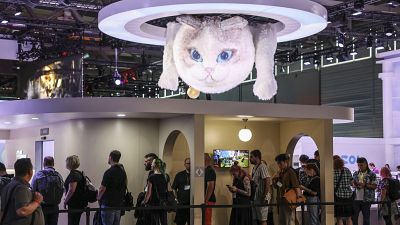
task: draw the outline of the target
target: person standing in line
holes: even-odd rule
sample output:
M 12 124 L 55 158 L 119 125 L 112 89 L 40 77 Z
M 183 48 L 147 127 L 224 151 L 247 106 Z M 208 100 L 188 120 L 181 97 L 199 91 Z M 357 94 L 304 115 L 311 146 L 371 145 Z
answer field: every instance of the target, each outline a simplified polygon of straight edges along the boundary
M 190 204 L 190 192 L 191 188 L 190 183 L 190 168 L 191 164 L 190 162 L 190 158 L 185 158 L 184 163 L 185 170 L 182 171 L 176 174 L 175 178 L 172 185 L 172 189 L 176 191 L 177 195 L 178 205 L 183 206 L 191 205 Z M 174 220 L 177 225 L 189 225 L 190 223 L 190 208 L 184 209 L 177 209 L 176 215 Z
M 152 165 L 152 163 L 154 159 L 158 159 L 158 156 L 154 153 L 149 153 L 144 156 L 144 161 L 145 171 L 149 171 L 148 177 L 153 174 Z
M 391 169 L 389 164 L 385 164 L 385 167 L 389 169 L 390 172 L 391 170 Z
M 149 178 L 147 184 L 148 191 L 146 193 L 144 201 L 144 205 L 155 206 L 161 206 L 161 203 L 166 201 L 168 188 L 167 185 L 167 178 L 165 173 L 166 165 L 161 159 L 157 158 L 152 161 L 152 168 L 153 174 Z M 145 225 L 167 225 L 167 210 L 153 210 L 148 213 L 152 215 L 145 221 Z
M 204 184 L 205 198 L 204 196 L 205 205 L 211 206 L 215 205 L 216 201 L 216 197 L 214 191 L 215 191 L 216 181 L 216 173 L 213 167 L 211 158 L 209 154 L 205 153 L 204 155 L 205 173 L 204 180 Z M 206 222 L 205 220 L 205 225 L 211 225 L 212 223 L 212 208 L 206 208 L 205 212 L 205 216 Z
M 2 225 L 44 225 L 44 216 L 40 205 L 44 197 L 40 193 L 31 191 L 29 183 L 33 175 L 33 166 L 29 158 L 23 158 L 16 161 L 14 165 L 15 172 L 15 176 L 12 180 L 3 190 L 1 197 L 1 203 Z
M 361 210 L 363 217 L 363 225 L 370 225 L 370 214 L 371 202 L 375 201 L 375 191 L 377 184 L 376 174 L 369 169 L 367 159 L 362 157 L 357 159 L 357 162 L 359 170 L 353 173 L 353 186 L 355 189 L 355 199 L 353 207 L 354 207 L 354 212 L 352 220 L 353 220 L 353 224 L 358 224 L 358 217 Z
M 319 150 L 316 150 L 314 153 L 314 160 L 313 160 L 308 163 L 316 163 L 316 164 L 318 168 L 319 171 L 320 169 L 320 159 Z
M 335 203 L 339 204 L 334 206 L 334 214 L 338 225 L 344 225 L 343 220 L 345 220 L 347 225 L 351 225 L 353 224 L 351 216 L 353 215 L 353 211 L 352 202 L 353 200 L 352 195 L 352 191 L 351 186 L 353 178 L 351 173 L 349 169 L 344 166 L 344 161 L 338 156 L 334 156 L 334 187 Z
M 99 201 L 101 209 L 102 208 L 119 207 L 123 207 L 123 202 L 127 187 L 127 176 L 123 165 L 119 163 L 121 156 L 121 152 L 117 150 L 113 150 L 109 155 L 108 159 L 108 163 L 111 167 L 105 171 L 98 194 L 97 199 Z M 105 210 L 101 212 L 101 220 L 103 225 L 120 225 L 121 210 Z
M 302 185 L 306 185 L 308 177 L 305 171 L 305 166 L 306 166 L 309 159 L 310 158 L 306 155 L 301 155 L 299 158 L 301 165 L 299 168 L 295 169 L 297 177 L 298 177 L 301 186 Z
M 306 196 L 307 203 L 319 203 L 320 201 L 320 181 L 319 172 L 317 166 L 314 164 L 307 164 L 305 167 L 305 171 L 308 177 L 308 179 L 305 185 L 300 185 L 300 187 L 304 192 L 304 196 Z M 307 205 L 307 211 L 309 218 L 310 225 L 321 225 L 319 216 L 320 208 L 318 205 Z
M 398 209 L 396 201 L 393 200 L 389 198 L 389 183 L 391 178 L 391 174 L 388 168 L 384 167 L 382 167 L 380 173 L 381 179 L 378 185 L 379 199 L 379 201 L 392 201 L 391 204 L 390 209 L 389 208 L 387 204 L 380 204 L 378 208 L 380 215 L 382 215 L 385 221 L 385 225 L 392 225 L 392 217 L 389 216 L 389 210 L 392 210 L 391 211 L 391 216 L 395 216 L 395 217 L 400 214 L 399 210 Z
M 87 207 L 88 203 L 84 195 L 84 191 L 85 179 L 81 171 L 77 171 L 80 165 L 79 156 L 73 155 L 66 158 L 66 167 L 70 172 L 65 181 L 64 185 L 66 192 L 64 203 L 64 208 L 73 209 L 83 209 Z M 68 225 L 79 225 L 82 212 L 72 212 L 68 214 Z
M 45 156 L 43 163 L 44 169 L 36 173 L 32 180 L 32 191 L 41 193 L 43 197 L 43 201 L 41 205 L 43 210 L 45 221 L 45 225 L 58 225 L 59 212 L 58 214 L 59 207 L 62 197 L 64 193 L 64 182 L 62 176 L 54 168 L 54 158 L 50 156 Z
M 294 189 L 296 194 L 297 199 L 302 197 L 301 191 L 299 187 L 299 182 L 296 175 L 295 171 L 289 165 L 289 156 L 285 154 L 279 154 L 275 159 L 278 165 L 279 169 L 278 173 L 274 176 L 273 180 L 273 184 L 276 189 L 277 187 L 277 204 L 279 204 L 278 211 L 279 209 L 279 225 L 295 225 L 295 209 L 291 209 L 287 203 L 287 201 L 284 197 L 285 192 L 290 189 Z
M 271 199 L 271 177 L 267 166 L 262 160 L 261 150 L 253 150 L 250 154 L 250 161 L 254 166 L 252 170 L 252 181 L 256 184 L 257 188 L 256 188 L 253 201 L 254 201 L 254 204 L 259 205 L 268 204 Z M 268 206 L 263 207 L 255 207 L 253 214 L 253 219 L 257 220 L 260 225 L 266 225 L 268 218 Z
M 375 173 L 375 174 L 379 174 L 380 171 L 379 170 L 375 165 L 373 162 L 370 162 L 369 164 L 371 171 Z
M 3 189 L 6 185 L 10 183 L 13 177 L 8 174 L 7 173 L 5 165 L 1 162 L 0 163 L 0 196 L 1 194 Z M 1 199 L 0 202 L 1 204 Z
M 236 161 L 230 169 L 230 174 L 234 177 L 232 186 L 227 185 L 228 189 L 233 195 L 233 205 L 251 205 L 251 178 L 238 164 Z M 252 208 L 248 207 L 249 208 L 232 208 L 229 225 L 250 225 L 252 222 Z

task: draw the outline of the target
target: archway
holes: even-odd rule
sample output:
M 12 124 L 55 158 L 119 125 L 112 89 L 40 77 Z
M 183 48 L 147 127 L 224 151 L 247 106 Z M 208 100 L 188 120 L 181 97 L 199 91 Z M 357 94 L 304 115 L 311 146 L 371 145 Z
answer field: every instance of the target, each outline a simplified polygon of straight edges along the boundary
M 167 171 L 166 171 L 169 175 L 171 179 L 171 186 L 176 174 L 184 169 L 184 160 L 189 157 L 190 157 L 190 153 L 188 144 L 186 138 L 182 132 L 178 130 L 173 130 L 169 135 L 165 143 L 163 151 L 163 159 L 167 165 Z M 175 213 L 168 213 L 168 224 L 174 224 Z
M 313 138 L 306 134 L 302 133 L 300 133 L 292 138 L 289 143 L 287 147 L 286 154 L 289 154 L 291 159 L 291 164 L 294 168 L 298 168 L 300 165 L 299 159 L 300 155 L 304 154 L 312 158 L 314 157 L 314 152 L 319 149 L 316 143 Z

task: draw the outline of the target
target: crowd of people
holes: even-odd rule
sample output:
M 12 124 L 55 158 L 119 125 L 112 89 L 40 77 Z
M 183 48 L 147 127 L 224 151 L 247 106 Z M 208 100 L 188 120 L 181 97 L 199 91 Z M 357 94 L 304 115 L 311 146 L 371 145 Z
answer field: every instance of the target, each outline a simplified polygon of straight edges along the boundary
M 236 162 L 229 171 L 233 178 L 232 185 L 226 185 L 228 190 L 232 195 L 234 205 L 254 205 L 254 207 L 232 207 L 229 225 L 260 225 L 273 224 L 273 216 L 277 216 L 280 225 L 292 225 L 299 224 L 296 214 L 296 208 L 287 203 L 306 201 L 308 225 L 321 225 L 321 196 L 319 151 L 314 152 L 314 158 L 310 159 L 307 155 L 301 155 L 299 159 L 302 166 L 296 169 L 291 168 L 291 158 L 286 154 L 279 154 L 274 158 L 279 171 L 272 176 L 267 163 L 263 160 L 261 150 L 252 150 L 250 154 L 250 162 L 253 166 L 250 174 Z M 65 180 L 54 168 L 54 158 L 49 156 L 44 158 L 43 165 L 44 169 L 39 171 L 34 176 L 32 163 L 29 158 L 18 159 L 14 164 L 15 178 L 7 174 L 4 164 L 0 163 L 1 225 L 58 225 L 58 210 L 64 196 L 64 209 L 76 210 L 68 212 L 68 225 L 79 225 L 83 209 L 88 206 L 87 186 L 88 179 L 82 171 L 78 170 L 80 165 L 79 156 L 73 155 L 66 158 L 66 167 L 70 172 Z M 333 176 L 335 203 L 334 212 L 337 224 L 358 224 L 358 216 L 362 213 L 363 225 L 370 225 L 371 201 L 388 201 L 392 204 L 379 204 L 379 212 L 387 225 L 392 225 L 393 219 L 398 219 L 400 215 L 396 201 L 393 196 L 393 178 L 389 167 L 385 166 L 379 170 L 365 158 L 361 157 L 357 159 L 358 170 L 353 173 L 345 166 L 343 159 L 336 155 L 333 158 Z M 151 153 L 144 156 L 144 167 L 148 173 L 147 182 L 137 200 L 137 206 L 147 207 L 158 206 L 169 206 L 172 192 L 172 199 L 182 206 L 190 206 L 191 176 L 191 160 L 187 157 L 183 163 L 184 170 L 177 173 L 172 182 L 166 171 L 166 163 L 155 154 Z M 124 166 L 120 163 L 121 153 L 114 149 L 108 156 L 109 168 L 105 171 L 95 199 L 99 202 L 99 207 L 108 210 L 101 210 L 99 220 L 101 225 L 120 225 L 121 211 L 113 208 L 123 207 L 127 192 L 128 181 Z M 217 202 L 215 192 L 217 177 L 210 155 L 204 153 L 204 204 L 212 207 Z M 167 225 L 167 210 L 136 210 L 137 225 Z M 178 225 L 190 225 L 190 208 L 177 208 L 174 222 Z M 205 225 L 211 225 L 213 208 L 208 206 L 205 211 Z M 277 215 L 273 215 L 268 204 L 278 202 Z M 376 200 L 375 192 L 379 193 Z

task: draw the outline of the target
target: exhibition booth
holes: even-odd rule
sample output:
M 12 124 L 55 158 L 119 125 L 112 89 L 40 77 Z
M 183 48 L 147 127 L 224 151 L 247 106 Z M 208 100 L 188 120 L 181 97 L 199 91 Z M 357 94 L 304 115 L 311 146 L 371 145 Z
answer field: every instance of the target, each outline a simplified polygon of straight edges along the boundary
M 48 100 L 25 100 L 0 103 L 0 140 L 3 140 L 2 160 L 8 168 L 12 168 L 16 157 L 30 157 L 36 163 L 46 154 L 51 154 L 52 145 L 55 159 L 55 166 L 65 178 L 69 172 L 65 169 L 65 158 L 74 154 L 80 156 L 81 164 L 79 169 L 84 171 L 98 187 L 100 184 L 103 173 L 108 168 L 107 161 L 109 152 L 115 148 L 122 152 L 121 162 L 125 165 L 128 176 L 128 186 L 135 196 L 144 189 L 147 176 L 143 164 L 144 155 L 151 152 L 156 152 L 166 161 L 168 172 L 173 178 L 177 171 L 183 170 L 183 160 L 187 157 L 191 157 L 192 204 L 198 205 L 203 203 L 203 185 L 204 153 L 217 153 L 223 156 L 222 150 L 243 150 L 239 156 L 243 158 L 247 150 L 260 149 L 266 162 L 269 166 L 272 174 L 276 173 L 274 158 L 277 154 L 287 152 L 288 146 L 292 139 L 300 135 L 312 137 L 319 149 L 321 157 L 322 201 L 333 201 L 333 183 L 332 160 L 333 121 L 338 120 L 351 122 L 353 118 L 353 109 L 340 107 L 224 102 L 189 100 L 121 98 L 67 98 Z M 217 178 L 216 190 L 217 204 L 231 204 L 231 195 L 226 188 L 226 184 L 231 184 L 232 180 L 228 170 L 219 164 L 216 168 Z M 213 218 L 215 224 L 228 224 L 230 209 L 216 209 Z M 246 142 L 239 140 L 238 132 L 246 126 L 252 134 L 251 139 Z M 332 207 L 328 207 L 325 211 L 326 224 L 334 224 Z M 195 210 L 192 214 L 195 225 L 200 224 L 202 212 Z M 122 224 L 130 224 L 134 219 L 131 212 L 122 218 Z M 38 143 L 52 141 L 52 144 L 42 144 L 41 155 L 37 151 Z M 243 118 L 249 119 L 245 125 Z M 64 214 L 61 219 L 66 220 Z

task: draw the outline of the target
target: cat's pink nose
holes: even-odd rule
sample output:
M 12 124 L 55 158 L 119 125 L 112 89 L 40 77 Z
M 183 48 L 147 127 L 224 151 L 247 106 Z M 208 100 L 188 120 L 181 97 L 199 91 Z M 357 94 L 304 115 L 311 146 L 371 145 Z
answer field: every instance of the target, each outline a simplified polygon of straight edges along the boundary
M 211 67 L 206 67 L 205 70 L 208 74 L 209 75 L 211 75 L 213 73 L 214 69 Z

